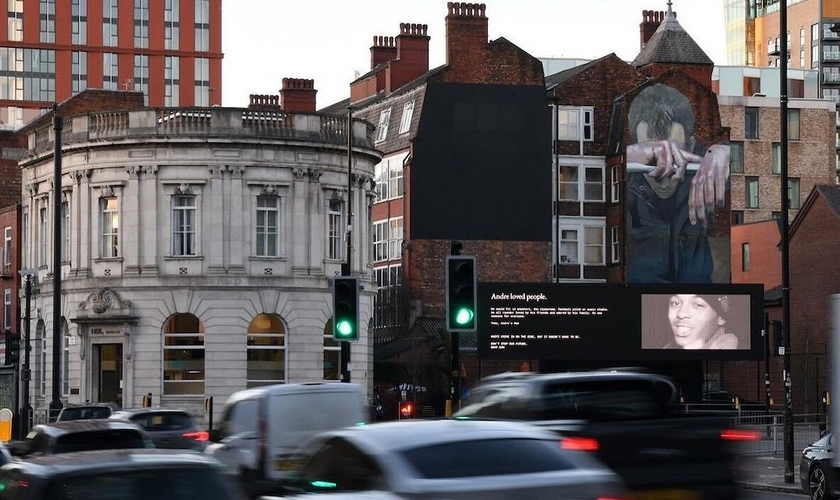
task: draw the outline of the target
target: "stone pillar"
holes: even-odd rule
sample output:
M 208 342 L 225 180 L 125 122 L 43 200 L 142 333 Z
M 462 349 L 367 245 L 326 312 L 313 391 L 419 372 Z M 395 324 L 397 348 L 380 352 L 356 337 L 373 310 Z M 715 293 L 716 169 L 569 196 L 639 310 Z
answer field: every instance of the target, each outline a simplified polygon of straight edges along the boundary
M 99 241 L 98 235 L 93 233 L 91 221 L 95 217 L 99 217 L 98 204 L 91 201 L 91 191 L 90 184 L 91 170 L 84 170 L 79 172 L 78 182 L 80 211 L 79 226 L 80 237 L 78 273 L 79 276 L 91 276 L 92 252 L 92 245 Z
M 245 233 L 243 211 L 245 208 L 243 205 L 243 176 L 245 167 L 239 165 L 227 166 L 231 172 L 230 189 L 230 203 L 231 207 L 228 211 L 230 215 L 230 245 L 228 255 L 230 260 L 229 265 L 229 270 L 235 272 L 244 272 L 246 255 L 250 255 L 250 248 L 246 248 L 246 241 L 252 241 Z
M 326 255 L 326 203 L 320 179 L 323 173 L 322 169 L 310 168 L 308 170 L 310 181 L 308 199 L 308 209 L 309 213 L 307 235 L 308 247 L 307 273 L 324 274 L 324 259 Z
M 308 260 L 310 251 L 311 225 L 307 217 L 309 191 L 307 170 L 296 166 L 292 170 L 294 180 L 290 192 L 291 199 L 288 205 L 291 212 L 291 221 L 289 230 L 285 233 L 291 238 L 291 246 L 289 259 L 291 274 L 306 274 Z
M 163 251 L 163 256 L 172 252 L 168 246 L 172 243 L 166 228 L 170 227 L 169 220 L 170 214 L 161 207 L 163 200 L 160 196 L 157 176 L 158 166 L 152 165 L 143 167 L 142 172 L 143 176 L 142 183 L 142 208 L 140 212 L 140 231 L 142 235 L 142 247 L 140 263 L 142 274 L 155 275 L 159 273 L 157 262 L 159 249 Z
M 208 242 L 208 247 L 202 249 L 202 253 L 208 256 L 209 261 L 208 268 L 208 274 L 225 274 L 225 254 L 227 243 L 225 236 L 229 227 L 229 220 L 231 207 L 225 207 L 224 181 L 222 173 L 225 167 L 219 166 L 209 166 L 209 180 L 207 190 L 203 192 L 203 200 L 209 203 L 209 222 L 207 228 L 208 233 L 204 240 Z
M 141 214 L 140 184 L 139 175 L 142 167 L 134 165 L 125 168 L 129 178 L 128 183 L 123 192 L 123 205 L 121 210 L 123 219 L 120 223 L 120 232 L 119 236 L 122 240 L 123 269 L 126 275 L 136 275 L 140 273 L 142 249 L 141 236 L 142 227 Z M 135 228 L 130 230 L 127 228 Z

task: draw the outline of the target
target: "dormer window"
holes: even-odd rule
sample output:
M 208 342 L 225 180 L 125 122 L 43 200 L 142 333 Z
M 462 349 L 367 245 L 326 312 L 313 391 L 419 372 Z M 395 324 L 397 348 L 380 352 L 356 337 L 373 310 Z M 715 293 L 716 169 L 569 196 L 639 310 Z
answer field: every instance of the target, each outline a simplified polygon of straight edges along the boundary
M 389 122 L 390 121 L 391 107 L 382 111 L 380 115 L 379 122 L 377 129 L 377 137 L 375 142 L 379 142 L 384 141 L 387 137 Z

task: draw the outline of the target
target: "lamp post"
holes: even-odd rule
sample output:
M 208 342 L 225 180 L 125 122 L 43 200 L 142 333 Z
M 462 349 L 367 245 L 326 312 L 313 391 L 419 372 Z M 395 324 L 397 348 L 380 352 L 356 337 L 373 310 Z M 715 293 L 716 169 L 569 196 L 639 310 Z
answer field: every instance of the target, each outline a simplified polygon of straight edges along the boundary
M 53 298 L 53 312 L 52 316 L 53 330 L 52 361 L 52 399 L 49 405 L 49 420 L 54 422 L 63 406 L 60 397 L 60 383 L 62 346 L 61 317 L 61 246 L 62 236 L 61 225 L 62 135 L 63 123 L 62 118 L 58 116 L 56 104 L 53 108 L 54 128 L 54 181 L 53 204 L 53 279 L 54 283 Z
M 342 276 L 351 276 L 352 262 L 351 254 L 352 252 L 352 189 L 353 185 L 352 181 L 353 141 L 353 107 L 348 105 L 347 142 L 347 164 L 348 168 L 347 187 L 347 221 L 345 237 L 346 237 L 346 261 L 342 266 Z M 351 351 L 350 346 L 350 342 L 343 339 L 340 343 L 340 361 L 341 381 L 347 383 L 351 382 L 350 361 Z M 357 324 L 355 328 L 360 328 L 361 325 Z
M 30 362 L 31 340 L 31 319 L 30 314 L 31 308 L 32 278 L 36 273 L 36 269 L 27 268 L 18 271 L 21 276 L 25 278 L 25 297 L 24 336 L 23 340 L 24 348 L 24 356 L 22 369 L 20 374 L 20 378 L 22 382 L 22 405 L 20 409 L 20 436 L 23 437 L 28 433 L 31 420 L 32 409 L 29 396 L 29 386 L 31 378 Z

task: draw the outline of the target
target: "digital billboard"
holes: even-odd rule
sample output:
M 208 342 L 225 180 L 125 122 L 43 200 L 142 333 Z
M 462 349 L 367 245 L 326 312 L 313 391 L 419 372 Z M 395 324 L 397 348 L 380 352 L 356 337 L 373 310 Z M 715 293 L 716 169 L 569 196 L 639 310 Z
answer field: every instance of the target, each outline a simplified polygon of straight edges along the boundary
M 496 359 L 680 360 L 732 360 L 763 358 L 763 344 L 760 340 L 763 323 L 763 286 L 750 284 L 635 284 L 627 285 L 584 283 L 478 283 L 478 350 L 481 358 Z

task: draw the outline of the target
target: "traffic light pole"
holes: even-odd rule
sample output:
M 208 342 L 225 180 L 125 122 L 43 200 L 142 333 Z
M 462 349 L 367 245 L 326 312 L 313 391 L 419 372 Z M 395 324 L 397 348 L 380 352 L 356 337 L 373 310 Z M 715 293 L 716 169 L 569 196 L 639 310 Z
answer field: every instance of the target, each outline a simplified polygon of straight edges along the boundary
M 352 276 L 352 271 L 351 265 L 352 261 L 352 202 L 353 198 L 352 193 L 352 167 L 353 155 L 352 151 L 353 143 L 353 110 L 352 106 L 348 106 L 347 133 L 347 165 L 348 169 L 347 182 L 347 222 L 345 238 L 346 238 L 346 260 L 342 267 L 342 276 Z M 349 341 L 343 340 L 340 343 L 340 359 L 341 381 L 345 383 L 351 383 L 350 363 L 351 351 Z

